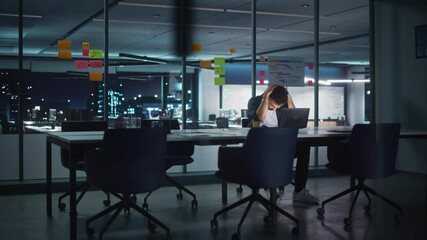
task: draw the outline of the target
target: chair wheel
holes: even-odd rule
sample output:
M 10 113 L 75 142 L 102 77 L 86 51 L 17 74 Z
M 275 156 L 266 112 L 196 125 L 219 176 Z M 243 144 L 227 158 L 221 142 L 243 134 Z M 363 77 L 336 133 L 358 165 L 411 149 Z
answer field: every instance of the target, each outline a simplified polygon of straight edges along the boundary
M 143 203 L 142 206 L 143 210 L 148 211 L 148 204 L 147 203 Z
M 323 216 L 325 212 L 324 208 L 318 208 L 317 210 L 317 214 L 321 216 Z
M 299 233 L 299 227 L 294 227 L 294 229 L 293 227 L 291 231 L 292 235 L 297 236 Z
M 243 188 L 241 187 L 237 187 L 236 190 L 237 193 L 240 194 L 243 192 Z
M 60 211 L 64 211 L 66 207 L 66 204 L 64 203 L 60 203 L 59 202 L 58 207 Z
M 111 203 L 111 202 L 108 198 L 107 200 L 103 200 L 103 203 L 105 207 L 109 207 Z
M 272 223 L 272 217 L 268 215 L 266 217 L 265 215 L 263 219 L 264 223 L 268 224 L 271 223 Z
M 232 240 L 240 240 L 240 234 L 238 233 L 234 233 L 232 236 Z
M 218 221 L 215 219 L 211 220 L 210 223 L 211 229 L 217 229 L 218 227 Z
M 93 236 L 95 232 L 94 228 L 86 228 L 86 231 L 87 235 L 92 236 Z
M 152 233 L 154 233 L 157 227 L 158 226 L 154 223 L 150 221 L 148 224 L 148 230 Z
M 365 212 L 369 213 L 371 211 L 371 207 L 369 205 L 365 205 L 364 209 L 365 211 Z
M 178 200 L 182 200 L 183 198 L 183 194 L 182 193 L 178 193 L 176 196 L 176 197 Z
M 346 227 L 348 227 L 352 225 L 352 219 L 350 218 L 344 218 L 344 223 Z
M 130 197 L 129 200 L 134 203 L 136 203 L 137 199 L 136 195 L 134 195 Z
M 196 200 L 192 200 L 191 205 L 191 206 L 193 210 L 197 210 L 198 206 L 198 201 Z

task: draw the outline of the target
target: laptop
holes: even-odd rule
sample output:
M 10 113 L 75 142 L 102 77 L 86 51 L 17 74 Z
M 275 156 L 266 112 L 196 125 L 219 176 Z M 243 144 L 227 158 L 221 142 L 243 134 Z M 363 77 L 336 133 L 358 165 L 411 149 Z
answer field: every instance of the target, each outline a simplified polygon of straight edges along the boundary
M 290 127 L 305 128 L 307 127 L 309 112 L 310 108 L 283 108 L 285 109 L 281 109 L 281 121 L 280 119 L 279 127 Z

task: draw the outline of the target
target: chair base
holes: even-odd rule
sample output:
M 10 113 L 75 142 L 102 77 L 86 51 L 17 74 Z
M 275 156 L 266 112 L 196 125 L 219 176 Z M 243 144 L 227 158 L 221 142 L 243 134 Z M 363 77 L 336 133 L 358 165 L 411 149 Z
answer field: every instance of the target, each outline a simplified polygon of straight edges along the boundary
M 350 193 L 356 191 L 356 194 L 352 202 L 349 212 L 348 217 L 344 219 L 344 223 L 346 227 L 351 226 L 352 222 L 352 212 L 359 195 L 362 191 L 368 199 L 368 204 L 364 208 L 366 212 L 370 212 L 371 208 L 371 201 L 370 194 L 374 195 L 395 208 L 399 211 L 395 216 L 395 220 L 400 220 L 402 215 L 402 208 L 391 200 L 380 194 L 373 189 L 366 185 L 365 186 L 364 180 L 358 179 L 358 184 L 331 197 L 321 203 L 321 207 L 317 209 L 318 215 L 323 217 L 325 212 L 324 208 L 326 204 L 332 201 Z
M 268 200 L 259 194 L 259 189 L 253 190 L 251 195 L 244 198 L 230 205 L 215 213 L 213 218 L 211 221 L 211 228 L 215 230 L 217 229 L 218 225 L 217 217 L 222 214 L 231 210 L 247 202 L 249 202 L 247 207 L 239 223 L 237 228 L 237 232 L 233 235 L 232 239 L 235 240 L 240 239 L 240 235 L 241 227 L 251 208 L 254 202 L 260 202 L 268 212 L 269 214 L 264 218 L 264 222 L 268 223 L 272 222 L 273 211 L 276 211 L 287 217 L 295 222 L 296 226 L 292 230 L 292 235 L 297 235 L 299 232 L 299 220 L 272 202 Z
M 166 180 L 179 190 L 179 192 L 176 197 L 180 200 L 184 198 L 183 197 L 182 190 L 193 197 L 192 203 L 191 201 L 191 206 L 193 210 L 197 210 L 198 206 L 198 202 L 195 193 L 191 192 L 189 189 L 172 179 L 170 176 L 166 175 Z M 144 210 L 148 210 L 148 205 L 147 201 L 152 192 L 149 192 L 145 198 L 144 199 L 143 208 Z
M 90 187 L 90 183 L 86 181 L 87 182 L 83 182 L 81 185 L 77 186 L 77 191 L 80 191 L 81 189 L 81 192 L 76 200 L 76 204 L 78 204 L 85 194 L 89 188 Z M 70 192 L 67 192 L 63 194 L 58 198 L 58 207 L 60 211 L 61 211 L 65 210 L 66 206 L 66 204 L 61 201 L 66 197 L 70 195 Z M 103 192 L 107 195 L 107 199 L 103 200 L 103 203 L 106 207 L 110 206 L 111 201 L 110 200 L 110 194 L 106 192 Z
M 150 232 L 154 232 L 156 228 L 156 225 L 158 225 L 166 231 L 167 235 L 166 239 L 170 239 L 170 232 L 169 227 L 156 218 L 152 215 L 134 203 L 133 199 L 130 195 L 128 196 L 123 196 L 119 202 L 90 218 L 86 222 L 86 231 L 88 235 L 93 235 L 96 231 L 90 227 L 90 223 L 103 216 L 113 211 L 115 211 L 114 213 L 100 232 L 99 235 L 99 239 L 102 239 L 103 234 L 104 234 L 112 223 L 122 210 L 125 210 L 125 212 L 129 212 L 130 208 L 135 210 L 144 216 L 148 219 L 148 228 Z

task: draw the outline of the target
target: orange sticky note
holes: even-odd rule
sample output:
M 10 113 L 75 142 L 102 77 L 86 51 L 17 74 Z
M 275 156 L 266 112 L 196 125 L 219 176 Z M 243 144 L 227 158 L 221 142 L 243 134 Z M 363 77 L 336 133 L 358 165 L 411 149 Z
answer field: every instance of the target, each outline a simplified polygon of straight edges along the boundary
M 229 50 L 230 54 L 234 54 L 236 52 L 235 48 L 229 48 Z
M 89 75 L 89 80 L 92 81 L 102 81 L 103 79 L 103 77 L 102 72 L 90 72 Z
M 103 66 L 103 61 L 101 60 L 90 60 L 89 63 L 90 68 L 102 68 Z
M 76 60 L 74 63 L 76 69 L 81 69 L 85 70 L 88 69 L 88 61 L 84 60 Z
M 71 59 L 71 50 L 67 49 L 59 49 L 58 52 L 58 58 L 63 59 Z
M 58 49 L 70 49 L 71 47 L 71 41 L 69 40 L 58 40 L 57 45 L 58 45 Z
M 89 45 L 90 47 L 89 42 L 82 42 L 82 48 L 85 49 L 89 49 Z
M 265 60 L 265 56 L 259 56 L 259 60 L 262 62 L 266 61 Z
M 191 51 L 196 52 L 202 51 L 202 45 L 198 43 L 195 43 L 191 45 Z
M 212 66 L 212 65 L 210 60 L 200 60 L 200 67 L 203 68 L 211 68 Z

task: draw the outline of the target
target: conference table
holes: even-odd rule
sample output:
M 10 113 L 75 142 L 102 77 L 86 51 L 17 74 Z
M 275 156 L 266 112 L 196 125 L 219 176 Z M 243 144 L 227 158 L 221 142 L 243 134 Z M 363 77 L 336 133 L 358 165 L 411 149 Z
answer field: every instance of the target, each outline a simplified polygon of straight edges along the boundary
M 79 132 L 69 132 L 47 131 L 40 128 L 40 132 L 46 133 L 46 171 L 47 189 L 46 193 L 47 197 L 47 216 L 52 218 L 52 144 L 68 150 L 69 154 L 74 149 L 92 149 L 101 146 L 103 138 L 103 131 Z M 167 137 L 167 142 L 190 142 L 196 145 L 227 145 L 244 143 L 248 132 L 250 128 L 227 128 L 225 129 L 195 129 L 173 130 Z M 327 146 L 330 142 L 346 139 L 350 136 L 351 131 L 351 127 L 347 126 L 341 126 L 339 127 L 317 127 L 300 129 L 298 135 L 298 142 L 313 146 Z M 69 170 L 69 176 L 70 196 L 69 200 L 70 214 L 70 239 L 77 239 L 76 182 L 76 162 L 71 161 L 70 155 Z M 427 138 L 427 133 L 423 132 L 409 131 L 401 132 L 401 137 L 406 138 Z M 227 204 L 227 186 L 224 182 L 222 185 L 222 200 L 223 204 Z

